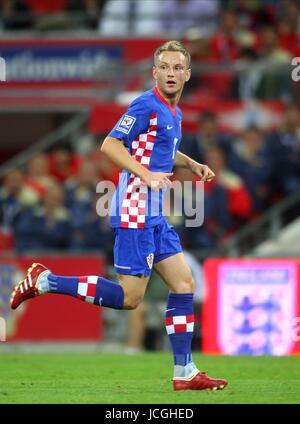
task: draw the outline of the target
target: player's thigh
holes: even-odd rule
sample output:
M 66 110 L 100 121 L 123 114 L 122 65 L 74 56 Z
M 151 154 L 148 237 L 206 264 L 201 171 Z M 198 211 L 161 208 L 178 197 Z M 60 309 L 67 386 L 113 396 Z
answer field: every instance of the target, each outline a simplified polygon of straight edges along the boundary
M 119 282 L 123 289 L 124 293 L 125 307 L 127 302 L 128 304 L 127 306 L 135 307 L 143 300 L 144 296 L 149 280 L 150 276 L 145 276 L 121 274 L 117 274 Z
M 163 280 L 171 291 L 175 293 L 190 293 L 194 292 L 194 282 L 191 270 L 185 259 L 184 254 L 181 252 L 174 255 L 170 256 L 154 265 L 155 270 Z

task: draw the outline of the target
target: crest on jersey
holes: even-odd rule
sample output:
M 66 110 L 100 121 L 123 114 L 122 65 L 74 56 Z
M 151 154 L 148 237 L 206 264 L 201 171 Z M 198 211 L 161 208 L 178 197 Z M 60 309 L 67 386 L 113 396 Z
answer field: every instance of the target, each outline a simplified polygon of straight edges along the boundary
M 148 255 L 147 258 L 147 263 L 150 269 L 152 269 L 154 257 L 154 254 L 152 253 Z
M 137 119 L 128 115 L 124 115 L 117 127 L 116 129 L 126 134 L 129 134 L 136 120 Z

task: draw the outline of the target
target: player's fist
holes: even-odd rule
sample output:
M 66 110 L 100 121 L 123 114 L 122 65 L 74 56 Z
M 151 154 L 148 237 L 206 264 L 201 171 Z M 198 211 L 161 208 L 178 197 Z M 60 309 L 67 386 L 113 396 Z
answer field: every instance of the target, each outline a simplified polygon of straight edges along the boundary
M 191 170 L 193 173 L 201 178 L 201 181 L 206 182 L 212 181 L 215 176 L 214 172 L 206 165 L 193 162 L 191 165 Z
M 148 171 L 142 179 L 143 182 L 154 191 L 158 191 L 161 189 L 169 187 L 172 183 L 169 179 L 169 177 L 173 175 L 173 173 L 155 172 Z

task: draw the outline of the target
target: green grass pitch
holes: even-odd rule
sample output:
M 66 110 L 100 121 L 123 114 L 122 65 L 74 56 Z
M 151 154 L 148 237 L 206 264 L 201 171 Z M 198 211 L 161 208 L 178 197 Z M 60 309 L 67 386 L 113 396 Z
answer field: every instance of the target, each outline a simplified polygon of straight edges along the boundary
M 243 403 L 300 403 L 300 357 L 241 357 L 193 355 L 195 361 L 201 369 L 213 376 L 224 377 L 229 380 L 229 386 L 221 391 L 200 391 L 174 392 L 171 385 L 172 365 L 172 357 L 170 353 L 147 353 L 129 356 L 120 354 L 94 353 L 29 354 L 16 353 L 0 353 L 0 404 L 27 403 L 61 403 L 132 404 L 136 403 L 159 404 L 167 403 L 176 404 L 194 403 L 199 404 L 213 403 L 217 404 L 228 403 L 232 404 Z

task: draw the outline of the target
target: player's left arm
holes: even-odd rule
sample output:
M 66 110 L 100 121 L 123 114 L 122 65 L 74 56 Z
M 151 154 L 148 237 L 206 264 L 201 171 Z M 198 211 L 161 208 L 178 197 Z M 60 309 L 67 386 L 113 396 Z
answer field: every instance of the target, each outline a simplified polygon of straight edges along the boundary
M 201 164 L 195 161 L 188 156 L 184 154 L 179 151 L 176 152 L 176 153 L 174 165 L 183 168 L 188 169 L 194 174 L 200 177 L 202 182 L 208 182 L 212 180 L 215 176 L 214 172 L 206 165 L 205 164 Z

